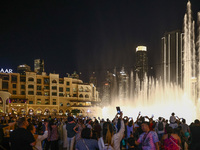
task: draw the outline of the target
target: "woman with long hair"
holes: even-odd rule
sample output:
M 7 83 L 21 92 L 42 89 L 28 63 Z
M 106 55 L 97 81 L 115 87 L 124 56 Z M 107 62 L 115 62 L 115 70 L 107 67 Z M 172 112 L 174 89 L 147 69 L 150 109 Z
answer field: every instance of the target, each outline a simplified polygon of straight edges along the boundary
M 164 150 L 180 150 L 181 148 L 181 141 L 180 137 L 176 134 L 173 133 L 173 131 L 172 127 L 168 127 L 167 130 L 167 134 L 163 135 L 162 140 L 161 140 L 163 144 Z
M 54 120 L 51 120 L 49 123 L 48 133 L 49 131 L 48 135 L 47 140 L 51 142 L 50 143 L 51 150 L 57 150 L 59 148 L 58 145 L 58 139 L 59 135 L 58 132 L 58 128 L 56 124 L 55 125 Z
M 114 128 L 110 122 L 105 122 L 103 125 L 103 137 L 100 138 L 98 142 L 99 148 L 101 150 L 108 150 L 106 149 L 113 150 L 120 150 L 120 143 L 123 137 L 125 128 L 124 126 L 124 122 L 122 118 L 122 111 L 119 118 L 118 117 L 118 121 L 120 122 L 120 128 L 118 128 L 118 132 L 115 133 L 115 132 Z

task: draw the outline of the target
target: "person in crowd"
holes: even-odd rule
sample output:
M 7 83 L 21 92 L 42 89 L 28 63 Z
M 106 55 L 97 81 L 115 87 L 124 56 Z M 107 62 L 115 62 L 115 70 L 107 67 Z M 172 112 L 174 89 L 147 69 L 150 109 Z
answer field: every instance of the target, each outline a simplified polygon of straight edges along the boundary
M 45 126 L 45 130 L 44 134 L 41 134 L 42 132 L 38 130 L 38 134 L 34 134 L 36 133 L 36 129 L 34 125 L 33 124 L 29 124 L 29 127 L 28 125 L 27 130 L 31 132 L 33 134 L 36 141 L 36 143 L 34 147 L 35 148 L 38 150 L 42 150 L 42 145 L 41 144 L 43 140 L 47 138 L 48 134 L 48 123 L 46 123 Z
M 100 138 L 101 134 L 101 125 L 100 125 L 98 120 L 96 119 L 95 118 L 94 124 L 93 131 L 96 135 L 95 139 L 96 138 Z
M 83 129 L 84 127 L 85 129 L 85 126 L 82 119 L 80 118 L 79 117 L 78 122 L 74 128 L 73 130 L 77 133 L 76 136 L 76 141 L 78 141 L 81 137 L 81 133 Z M 78 130 L 77 131 L 77 129 L 78 129 Z
M 99 149 L 98 143 L 97 140 L 93 139 L 91 139 L 92 135 L 92 130 L 88 128 L 83 128 L 81 134 L 81 138 L 77 141 L 76 146 L 75 145 L 76 150 L 94 150 Z
M 47 140 L 51 142 L 50 143 L 51 150 L 57 150 L 58 148 L 58 137 L 59 139 L 58 128 L 56 124 L 55 124 L 53 119 L 52 118 L 49 122 L 48 135 Z
M 190 129 L 188 125 L 186 124 L 186 120 L 184 119 L 182 119 L 182 123 L 180 125 L 182 128 L 182 130 L 185 136 L 187 137 L 188 135 L 189 132 L 190 134 Z
M 64 122 L 63 127 L 63 148 L 67 148 L 67 142 L 68 144 L 67 139 L 67 131 L 66 126 L 67 122 L 68 121 Z
M 190 127 L 191 135 L 191 150 L 200 150 L 200 122 L 197 118 L 194 122 L 194 124 Z
M 156 124 L 155 129 L 158 135 L 159 141 L 160 141 L 165 132 L 165 124 L 162 119 L 162 117 L 159 117 L 158 122 Z
M 3 124 L 0 124 L 0 149 L 5 149 L 9 150 L 10 149 L 9 142 L 9 132 L 11 132 L 13 130 L 16 123 L 16 119 L 15 122 L 13 119 L 13 122 L 8 123 L 8 121 L 4 122 L 8 124 L 1 125 Z M 4 135 L 4 131 L 8 131 L 5 133 Z
M 92 120 L 90 119 L 89 119 L 85 122 L 87 122 L 86 125 L 86 127 L 92 129 L 92 125 L 90 124 L 92 124 Z
M 31 132 L 27 130 L 27 128 L 29 124 L 26 118 L 24 117 L 18 119 L 18 128 L 13 131 L 10 136 L 11 148 L 13 150 L 30 150 L 34 149 L 32 147 L 36 145 L 35 139 Z
M 76 124 L 75 121 L 74 121 L 72 116 L 69 116 L 68 119 L 68 123 L 66 124 L 67 134 L 67 143 L 68 141 L 67 146 L 67 150 L 73 150 L 75 141 L 75 136 L 77 131 L 75 129 Z
M 164 150 L 180 150 L 181 148 L 181 141 L 180 137 L 176 134 L 173 133 L 173 129 L 172 127 L 168 127 L 167 130 L 167 134 L 164 134 L 161 140 L 162 145 L 163 143 Z
M 127 142 L 128 150 L 137 150 L 138 149 L 136 144 L 135 143 L 136 140 L 132 132 L 131 131 L 130 136 L 127 140 Z
M 170 122 L 169 126 L 173 128 L 174 129 L 178 127 L 177 120 L 175 116 L 175 113 L 173 112 L 170 117 Z
M 121 111 L 120 113 L 120 117 L 118 119 L 120 122 L 120 128 L 118 128 L 118 132 L 116 133 L 114 133 L 114 131 L 113 127 L 110 122 L 107 122 L 103 124 L 103 137 L 101 137 L 98 141 L 99 149 L 102 150 L 107 149 L 105 148 L 109 149 L 120 150 L 120 143 L 123 137 L 125 129 L 124 122 L 122 119 L 123 114 L 122 113 Z
M 149 126 L 149 122 L 145 122 L 144 120 L 141 125 L 143 132 L 140 136 L 139 139 L 134 143 L 137 145 L 142 144 L 142 149 L 145 150 L 159 150 L 159 140 L 156 132 L 152 131 L 150 131 Z

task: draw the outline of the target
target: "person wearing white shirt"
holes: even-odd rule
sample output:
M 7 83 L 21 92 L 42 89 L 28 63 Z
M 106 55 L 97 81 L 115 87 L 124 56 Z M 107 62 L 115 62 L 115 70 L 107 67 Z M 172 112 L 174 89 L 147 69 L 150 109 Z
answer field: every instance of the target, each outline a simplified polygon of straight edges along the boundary
M 31 124 L 27 127 L 27 131 L 28 130 L 33 134 L 36 141 L 36 145 L 34 147 L 38 150 L 42 150 L 42 147 L 41 142 L 45 139 L 47 138 L 48 134 L 48 124 L 46 121 L 45 126 L 45 131 L 43 135 L 39 135 L 35 134 L 36 130 L 35 126 Z

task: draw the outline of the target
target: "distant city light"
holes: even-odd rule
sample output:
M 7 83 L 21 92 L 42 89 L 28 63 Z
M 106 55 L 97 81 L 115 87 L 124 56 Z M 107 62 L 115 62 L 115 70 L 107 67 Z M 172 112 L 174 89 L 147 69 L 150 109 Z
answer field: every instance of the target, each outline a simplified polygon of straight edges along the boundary
M 136 52 L 139 51 L 147 51 L 147 47 L 145 46 L 139 46 L 136 48 Z

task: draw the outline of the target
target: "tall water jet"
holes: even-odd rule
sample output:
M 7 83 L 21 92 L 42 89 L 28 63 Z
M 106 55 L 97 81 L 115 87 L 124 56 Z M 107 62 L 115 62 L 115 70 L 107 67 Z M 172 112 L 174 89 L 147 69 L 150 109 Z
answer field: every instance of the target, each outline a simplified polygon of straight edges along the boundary
M 198 96 L 200 99 L 200 35 L 200 25 L 198 31 L 197 41 L 195 46 L 195 22 L 193 21 L 190 0 L 187 4 L 187 8 L 186 13 L 184 17 L 184 23 L 183 49 L 182 59 L 183 69 L 183 88 L 176 83 L 168 83 L 160 79 L 156 79 L 149 77 L 145 74 L 142 80 L 141 80 L 136 72 L 134 79 L 133 77 L 133 72 L 131 72 L 130 79 L 131 83 L 129 89 L 130 95 L 129 99 L 127 96 L 122 98 L 121 94 L 118 93 L 124 93 L 120 90 L 122 90 L 121 85 L 116 83 L 117 81 L 115 77 L 115 85 L 116 90 L 117 88 L 119 92 L 111 93 L 115 95 L 115 99 L 110 106 L 104 107 L 102 111 L 102 116 L 105 118 L 111 118 L 115 116 L 115 107 L 119 105 L 122 109 L 125 115 L 136 117 L 139 111 L 140 111 L 145 115 L 151 116 L 153 114 L 155 118 L 162 117 L 169 118 L 170 114 L 174 112 L 181 117 L 186 118 L 187 122 L 189 123 L 193 121 L 197 118 L 197 113 L 200 110 L 197 110 L 198 102 Z M 200 24 L 200 13 L 198 13 L 198 24 Z M 196 59 L 196 50 L 198 50 L 198 62 Z M 116 72 L 113 74 L 117 74 Z M 170 79 L 167 80 L 170 81 Z

